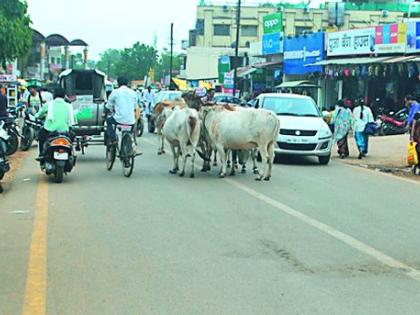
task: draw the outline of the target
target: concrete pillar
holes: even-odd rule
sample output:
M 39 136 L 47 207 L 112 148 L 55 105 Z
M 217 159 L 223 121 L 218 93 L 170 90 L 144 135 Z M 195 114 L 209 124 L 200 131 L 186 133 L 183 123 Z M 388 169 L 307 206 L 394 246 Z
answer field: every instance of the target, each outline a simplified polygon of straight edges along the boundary
M 69 46 L 65 46 L 65 68 L 66 70 L 70 68 L 70 51 Z
M 84 59 L 83 60 L 84 64 L 84 68 L 87 69 L 88 53 L 88 46 L 86 46 L 83 52 Z
M 45 42 L 42 42 L 40 45 L 40 79 L 43 80 L 44 80 L 44 75 L 45 69 L 46 63 L 45 65 L 46 51 L 46 46 Z

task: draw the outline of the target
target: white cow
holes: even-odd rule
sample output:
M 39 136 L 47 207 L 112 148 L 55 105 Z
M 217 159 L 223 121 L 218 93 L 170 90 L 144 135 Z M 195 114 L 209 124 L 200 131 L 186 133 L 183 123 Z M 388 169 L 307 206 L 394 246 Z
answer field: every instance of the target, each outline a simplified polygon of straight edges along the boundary
M 261 109 L 239 109 L 229 106 L 208 106 L 202 108 L 201 115 L 203 122 L 203 130 L 213 149 L 217 150 L 222 164 L 220 174 L 222 178 L 226 176 L 226 163 L 229 150 L 251 150 L 257 148 L 265 165 L 263 173 L 259 172 L 257 180 L 270 180 L 272 173 L 272 167 L 274 160 L 274 150 L 276 142 L 280 129 L 280 121 L 274 113 Z
M 170 144 L 172 150 L 174 161 L 174 168 L 169 172 L 176 175 L 177 171 L 182 178 L 185 174 L 185 169 L 188 157 L 191 157 L 191 178 L 195 177 L 194 166 L 197 146 L 200 138 L 201 124 L 198 113 L 195 109 L 187 108 L 175 108 L 172 113 L 166 121 L 163 127 L 162 132 L 164 136 Z M 181 156 L 182 160 L 182 170 L 179 173 L 179 157 Z

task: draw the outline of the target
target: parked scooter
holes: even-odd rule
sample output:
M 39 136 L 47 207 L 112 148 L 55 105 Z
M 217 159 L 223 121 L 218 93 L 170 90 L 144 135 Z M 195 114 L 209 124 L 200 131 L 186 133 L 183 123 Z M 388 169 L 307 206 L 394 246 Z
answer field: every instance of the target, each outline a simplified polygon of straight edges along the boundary
M 408 132 L 409 128 L 407 121 L 408 119 L 408 111 L 407 107 L 402 109 L 395 112 L 391 111 L 387 114 L 383 114 L 379 116 L 379 120 L 380 126 L 379 131 L 379 135 L 383 136 L 387 135 L 391 135 L 404 134 Z
M 1 182 L 1 181 L 4 177 L 5 174 L 10 170 L 10 166 L 7 157 L 7 149 L 9 136 L 7 132 L 4 128 L 5 123 L 2 121 L 0 121 L 0 193 L 4 192 L 3 191 L 3 188 Z
M 45 171 L 46 175 L 53 175 L 56 183 L 63 183 L 63 175 L 71 172 L 76 163 L 76 157 L 74 153 L 73 142 L 68 133 L 52 133 L 49 137 L 46 143 L 44 151 L 44 159 L 41 163 L 41 169 Z
M 33 115 L 27 112 L 26 111 L 25 116 L 24 124 L 22 128 L 22 137 L 20 145 L 20 149 L 23 151 L 27 151 L 32 147 L 33 141 L 37 141 L 38 139 L 38 134 L 41 129 L 42 129 L 43 125 L 41 121 L 36 119 Z
M 8 156 L 12 155 L 17 152 L 19 145 L 19 138 L 21 138 L 16 121 L 18 120 L 17 114 L 15 110 L 9 110 L 9 117 L 5 120 L 4 121 L 5 123 L 3 128 L 7 133 L 9 137 L 7 141 L 7 149 L 6 153 Z

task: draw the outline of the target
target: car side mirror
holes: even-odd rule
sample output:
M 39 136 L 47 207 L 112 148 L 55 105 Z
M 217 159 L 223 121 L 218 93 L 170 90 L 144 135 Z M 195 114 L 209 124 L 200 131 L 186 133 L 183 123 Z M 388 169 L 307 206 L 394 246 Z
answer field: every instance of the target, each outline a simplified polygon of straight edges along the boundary
M 256 100 L 254 107 L 255 108 L 257 109 L 260 108 L 260 100 L 258 100 L 260 99 Z

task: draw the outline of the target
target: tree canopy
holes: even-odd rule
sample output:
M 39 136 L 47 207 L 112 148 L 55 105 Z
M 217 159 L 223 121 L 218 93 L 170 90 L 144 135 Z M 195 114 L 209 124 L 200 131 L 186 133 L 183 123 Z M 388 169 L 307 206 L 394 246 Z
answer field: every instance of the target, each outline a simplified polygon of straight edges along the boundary
M 30 51 L 32 40 L 32 32 L 30 26 L 30 19 L 27 13 L 27 6 L 26 2 L 15 0 L 0 0 L 0 65 L 5 67 L 7 61 L 11 61 L 18 58 L 23 57 Z

